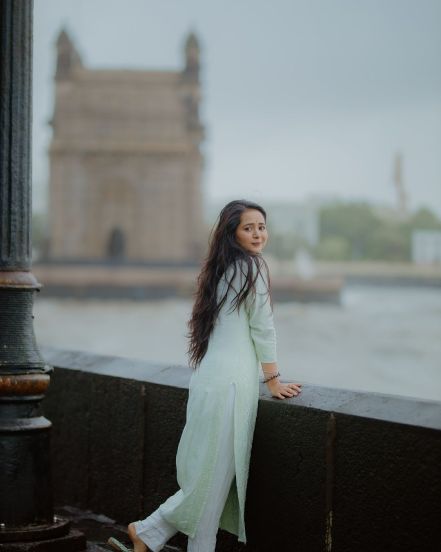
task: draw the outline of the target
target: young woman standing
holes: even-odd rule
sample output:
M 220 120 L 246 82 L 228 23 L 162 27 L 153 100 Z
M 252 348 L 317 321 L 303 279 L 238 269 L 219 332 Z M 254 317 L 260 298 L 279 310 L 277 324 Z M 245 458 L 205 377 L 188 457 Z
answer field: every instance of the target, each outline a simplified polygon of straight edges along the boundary
M 272 396 L 281 399 L 294 396 L 301 392 L 301 384 L 280 382 L 276 359 L 276 337 L 273 322 L 268 269 L 261 253 L 267 241 L 266 214 L 262 206 L 243 200 L 229 202 L 221 212 L 210 243 L 209 253 L 199 276 L 196 297 L 189 325 L 190 333 L 189 358 L 194 370 L 190 380 L 186 422 L 178 447 L 176 461 L 179 490 L 147 518 L 130 524 L 128 530 L 135 552 L 158 552 L 178 530 L 188 535 L 188 552 L 214 552 L 218 527 L 222 528 L 238 536 L 239 541 L 246 542 L 244 515 L 249 463 L 259 395 L 259 375 L 261 369 Z M 114 539 L 108 541 L 117 551 L 129 550 Z

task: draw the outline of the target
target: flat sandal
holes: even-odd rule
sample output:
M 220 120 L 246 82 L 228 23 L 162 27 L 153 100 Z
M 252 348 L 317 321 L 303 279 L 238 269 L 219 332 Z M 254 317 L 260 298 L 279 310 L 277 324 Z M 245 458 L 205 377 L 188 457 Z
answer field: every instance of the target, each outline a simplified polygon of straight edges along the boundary
M 108 546 L 109 545 L 115 550 L 119 552 L 133 552 L 133 549 L 127 547 L 119 541 L 113 537 L 110 537 L 107 542 Z

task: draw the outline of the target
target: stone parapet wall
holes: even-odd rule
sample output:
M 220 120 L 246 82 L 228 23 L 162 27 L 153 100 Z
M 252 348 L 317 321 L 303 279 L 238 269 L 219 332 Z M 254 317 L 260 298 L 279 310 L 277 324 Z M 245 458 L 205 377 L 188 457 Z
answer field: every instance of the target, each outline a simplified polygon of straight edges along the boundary
M 302 396 L 282 401 L 270 398 L 262 385 L 252 453 L 246 508 L 247 546 L 237 544 L 235 537 L 222 532 L 217 550 L 336 552 L 431 552 L 439 549 L 438 530 L 441 499 L 441 403 L 403 397 L 320 387 L 304 384 Z M 176 490 L 175 455 L 185 418 L 190 370 L 184 367 L 152 365 L 146 362 L 43 348 L 45 359 L 55 367 L 50 389 L 44 402 L 44 414 L 53 422 L 52 453 L 55 499 L 59 507 L 68 504 L 104 514 L 123 523 L 146 516 Z M 173 543 L 183 546 L 186 540 L 180 534 Z

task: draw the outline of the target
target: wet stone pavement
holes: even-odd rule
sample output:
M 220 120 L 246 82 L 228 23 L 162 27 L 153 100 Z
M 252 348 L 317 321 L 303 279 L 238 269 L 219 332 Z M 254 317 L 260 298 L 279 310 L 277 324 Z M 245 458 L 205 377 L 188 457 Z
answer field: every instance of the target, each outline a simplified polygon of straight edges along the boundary
M 114 550 L 110 546 L 106 544 L 109 537 L 113 536 L 124 544 L 130 549 L 132 548 L 129 538 L 128 538 L 125 525 L 120 525 L 107 516 L 69 506 L 56 509 L 56 515 L 70 520 L 72 529 L 76 529 L 82 532 L 86 536 L 87 544 L 87 552 L 101 552 Z M 163 552 L 182 552 L 184 549 L 171 546 L 165 546 Z

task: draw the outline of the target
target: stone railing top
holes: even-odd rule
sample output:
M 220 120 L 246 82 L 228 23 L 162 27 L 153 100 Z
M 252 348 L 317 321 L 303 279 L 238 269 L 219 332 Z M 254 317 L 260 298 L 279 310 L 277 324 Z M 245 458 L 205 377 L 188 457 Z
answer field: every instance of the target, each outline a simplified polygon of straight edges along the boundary
M 301 396 L 281 401 L 271 397 L 265 385 L 261 384 L 260 399 L 271 401 L 281 406 L 303 407 L 338 413 L 439 430 L 441 429 L 441 402 L 411 397 L 320 386 L 304 382 Z M 152 363 L 140 360 L 43 347 L 42 352 L 44 358 L 51 366 L 147 382 L 155 384 L 183 388 L 188 388 L 191 372 L 190 367 Z

